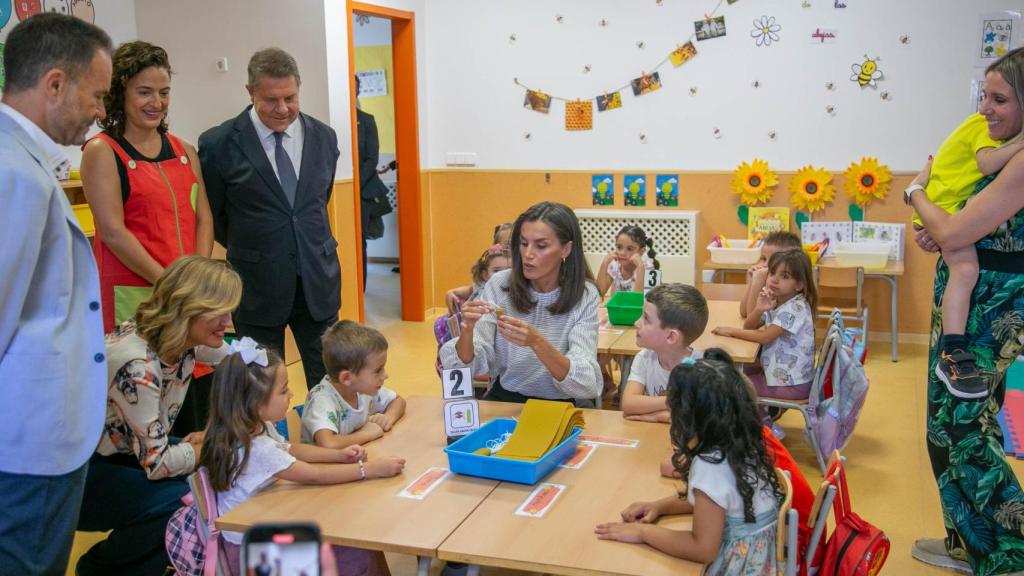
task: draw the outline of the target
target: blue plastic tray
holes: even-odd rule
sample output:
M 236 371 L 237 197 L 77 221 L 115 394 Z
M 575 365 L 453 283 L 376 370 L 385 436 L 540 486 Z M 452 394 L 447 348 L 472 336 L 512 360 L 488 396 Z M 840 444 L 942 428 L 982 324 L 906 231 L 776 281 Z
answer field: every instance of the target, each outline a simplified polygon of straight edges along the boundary
M 450 470 L 455 473 L 525 484 L 535 484 L 554 469 L 559 464 L 575 454 L 581 429 L 576 427 L 568 438 L 559 444 L 540 459 L 532 462 L 475 454 L 473 452 L 485 446 L 486 441 L 500 436 L 506 432 L 513 432 L 517 421 L 511 418 L 496 418 L 470 434 L 443 449 L 448 455 Z

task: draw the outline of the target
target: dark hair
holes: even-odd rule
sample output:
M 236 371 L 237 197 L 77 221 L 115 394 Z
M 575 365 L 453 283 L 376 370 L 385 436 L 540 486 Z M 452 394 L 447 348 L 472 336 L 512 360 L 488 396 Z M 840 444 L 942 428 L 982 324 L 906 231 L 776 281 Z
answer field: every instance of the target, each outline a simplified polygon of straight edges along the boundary
M 486 281 L 483 276 L 486 272 L 492 260 L 500 257 L 509 258 L 510 256 L 508 247 L 500 244 L 496 243 L 484 251 L 474 264 L 471 270 L 472 278 L 475 285 L 483 285 Z
M 670 434 L 673 445 L 672 463 L 683 479 L 687 479 L 692 464 L 697 457 L 714 465 L 726 461 L 735 476 L 737 489 L 743 501 L 745 522 L 752 523 L 756 520 L 753 508 L 755 492 L 762 483 L 769 485 L 778 502 L 782 502 L 785 493 L 774 471 L 774 462 L 765 445 L 762 422 L 747 383 L 726 351 L 716 348 L 705 350 L 704 358 L 692 364 L 681 364 L 671 371 L 667 393 L 667 402 L 670 412 Z
M 659 320 L 662 328 L 669 328 L 678 330 L 683 334 L 684 345 L 688 345 L 699 338 L 705 330 L 708 320 L 709 312 L 706 300 L 699 290 L 689 285 L 674 283 L 660 285 L 649 291 L 646 296 L 646 300 L 657 307 Z
M 33 88 L 49 70 L 56 68 L 65 72 L 71 82 L 76 82 L 89 68 L 98 51 L 110 52 L 112 48 L 110 37 L 100 28 L 75 17 L 48 12 L 43 12 L 20 22 L 8 34 L 3 54 L 3 65 L 6 77 L 4 91 L 11 94 Z
M 638 226 L 627 224 L 616 234 L 616 239 L 620 236 L 625 235 L 638 245 L 642 253 L 644 249 L 647 249 L 647 257 L 651 259 L 653 264 L 654 269 L 660 269 L 660 263 L 656 258 L 656 253 L 653 248 L 653 239 L 647 236 L 646 232 Z
M 803 292 L 811 311 L 812 316 L 816 313 L 817 303 L 817 292 L 812 273 L 812 267 L 809 256 L 801 249 L 780 250 L 772 255 L 767 264 L 769 273 L 773 273 L 780 266 L 784 266 L 791 276 L 804 285 Z
M 259 413 L 271 397 L 278 368 L 283 362 L 279 355 L 269 349 L 264 348 L 268 359 L 267 367 L 263 367 L 254 362 L 246 364 L 239 353 L 230 354 L 220 362 L 214 373 L 210 401 L 209 418 L 198 465 L 206 467 L 212 488 L 219 492 L 229 490 L 247 466 L 253 436 L 262 432 L 265 425 Z
M 129 80 L 147 68 L 154 67 L 165 69 L 170 77 L 172 72 L 166 51 L 162 48 L 143 41 L 135 41 L 122 44 L 114 51 L 112 58 L 113 68 L 111 87 L 104 99 L 107 114 L 105 118 L 99 121 L 100 126 L 115 137 L 123 136 L 126 117 L 124 108 L 127 84 Z M 158 131 L 162 133 L 167 132 L 168 128 L 165 115 L 158 127 Z
M 509 284 L 504 290 L 509 293 L 512 304 L 520 313 L 527 313 L 536 306 L 536 301 L 531 298 L 529 281 L 524 277 L 520 242 L 522 227 L 525 222 L 542 222 L 550 227 L 562 245 L 572 242 L 570 253 L 561 265 L 559 272 L 559 286 L 561 290 L 557 300 L 547 308 L 553 314 L 561 314 L 569 311 L 582 300 L 588 281 L 593 283 L 593 275 L 583 255 L 582 233 L 575 213 L 563 204 L 551 202 L 541 202 L 530 207 L 517 218 L 514 224 L 511 241 L 512 266 Z
M 280 48 L 273 47 L 258 51 L 251 57 L 247 68 L 249 85 L 255 87 L 260 77 L 281 78 L 294 77 L 297 85 L 301 85 L 301 79 L 296 60 L 287 52 Z
M 322 337 L 323 360 L 328 378 L 334 383 L 339 373 L 346 370 L 357 373 L 365 366 L 369 355 L 388 350 L 388 343 L 385 337 L 377 330 L 360 324 L 351 320 L 340 320 L 326 330 Z
M 769 245 L 776 246 L 782 249 L 794 248 L 801 249 L 802 245 L 800 237 L 793 232 L 785 231 L 776 231 L 768 234 L 763 241 L 764 245 Z

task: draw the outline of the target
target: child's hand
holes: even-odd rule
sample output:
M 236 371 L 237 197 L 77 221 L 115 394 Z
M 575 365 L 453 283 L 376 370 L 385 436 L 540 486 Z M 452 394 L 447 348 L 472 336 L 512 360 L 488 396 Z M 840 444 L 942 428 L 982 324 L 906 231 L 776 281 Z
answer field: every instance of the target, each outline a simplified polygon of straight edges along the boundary
M 658 417 L 658 413 L 648 413 L 646 414 L 636 414 L 625 416 L 625 419 L 633 421 L 650 422 L 661 422 Z
M 643 268 L 643 262 L 642 257 L 640 253 L 635 253 L 629 258 L 629 262 L 634 266 Z
M 618 258 L 616 250 L 612 250 L 605 256 L 603 260 L 602 265 L 607 265 L 612 261 Z
M 368 441 L 377 439 L 383 436 L 384 430 L 382 426 L 373 421 L 371 417 L 359 431 L 369 436 Z
M 767 281 L 768 269 L 766 265 L 756 265 L 751 269 L 750 278 L 750 283 L 755 286 L 759 287 L 763 287 Z
M 757 310 L 762 311 L 770 310 L 775 308 L 776 302 L 774 292 L 769 288 L 765 286 L 758 295 L 756 306 Z
M 364 466 L 367 478 L 386 478 L 394 476 L 402 472 L 405 465 L 405 460 L 397 457 L 388 457 L 370 461 L 368 461 Z
M 624 523 L 606 523 L 598 525 L 595 529 L 598 538 L 604 540 L 611 540 L 629 543 L 640 544 L 644 542 L 643 537 L 643 533 L 645 529 L 644 525 Z
M 463 304 L 461 308 L 461 322 L 460 326 L 463 331 L 472 331 L 475 325 L 480 318 L 494 311 L 494 306 L 487 302 L 479 300 L 473 300 Z
M 390 417 L 383 413 L 379 413 L 371 415 L 368 419 L 368 422 L 377 424 L 384 432 L 388 432 L 392 427 L 394 423 L 392 421 Z
M 354 463 L 359 461 L 366 460 L 367 454 L 366 450 L 361 445 L 355 444 L 338 450 L 338 462 L 347 464 Z
M 720 326 L 713 329 L 712 333 L 719 336 L 730 337 L 735 337 L 736 331 L 735 327 L 725 326 Z
M 624 522 L 631 523 L 635 522 L 644 523 L 654 523 L 660 516 L 660 512 L 658 509 L 656 502 L 636 502 L 627 507 L 621 514 Z
M 182 438 L 182 442 L 186 442 L 191 444 L 194 446 L 201 446 L 204 440 L 205 434 L 205 429 L 200 431 L 192 432 L 188 434 Z
M 498 321 L 498 325 L 499 333 L 510 343 L 525 347 L 532 347 L 540 342 L 543 338 L 530 324 L 522 320 L 508 316 L 501 316 Z

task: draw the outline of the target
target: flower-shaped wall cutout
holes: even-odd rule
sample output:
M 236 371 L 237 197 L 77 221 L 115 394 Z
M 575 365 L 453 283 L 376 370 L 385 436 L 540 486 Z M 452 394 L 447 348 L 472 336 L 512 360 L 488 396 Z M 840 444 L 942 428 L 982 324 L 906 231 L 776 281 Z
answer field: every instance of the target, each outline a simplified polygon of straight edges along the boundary
M 776 23 L 776 17 L 764 15 L 759 19 L 755 19 L 753 22 L 754 27 L 751 32 L 751 37 L 756 39 L 756 46 L 769 46 L 774 42 L 778 42 L 780 39 L 778 33 L 781 29 L 780 25 Z
M 880 165 L 877 158 L 869 157 L 863 157 L 860 163 L 852 163 L 845 173 L 844 190 L 858 206 L 866 206 L 870 204 L 876 199 L 883 199 L 887 196 L 889 189 L 889 183 L 892 178 L 890 171 L 886 165 Z
M 766 202 L 771 199 L 773 189 L 778 183 L 777 175 L 764 160 L 755 159 L 749 164 L 744 162 L 736 169 L 732 183 L 733 192 L 740 196 L 741 203 L 752 206 Z
M 831 184 L 832 176 L 829 172 L 822 168 L 817 168 L 809 165 L 799 169 L 790 182 L 791 200 L 793 206 L 799 210 L 811 213 L 824 209 L 826 203 L 831 202 L 835 195 L 835 187 Z

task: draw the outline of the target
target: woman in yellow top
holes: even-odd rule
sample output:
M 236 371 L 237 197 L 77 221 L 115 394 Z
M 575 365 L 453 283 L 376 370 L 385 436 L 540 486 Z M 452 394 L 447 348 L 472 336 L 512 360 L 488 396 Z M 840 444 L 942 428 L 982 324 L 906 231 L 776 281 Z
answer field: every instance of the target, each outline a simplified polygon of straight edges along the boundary
M 123 43 L 113 54 L 113 77 L 111 89 L 105 99 L 107 117 L 99 122 L 105 130 L 85 144 L 81 168 L 83 188 L 94 216 L 97 230 L 94 242 L 94 252 L 99 270 L 105 332 L 111 332 L 117 324 L 132 317 L 138 305 L 151 291 L 151 286 L 173 260 L 188 254 L 211 255 L 213 241 L 212 218 L 203 183 L 199 161 L 193 146 L 169 133 L 166 121 L 170 96 L 170 67 L 167 54 L 162 48 L 142 41 Z

